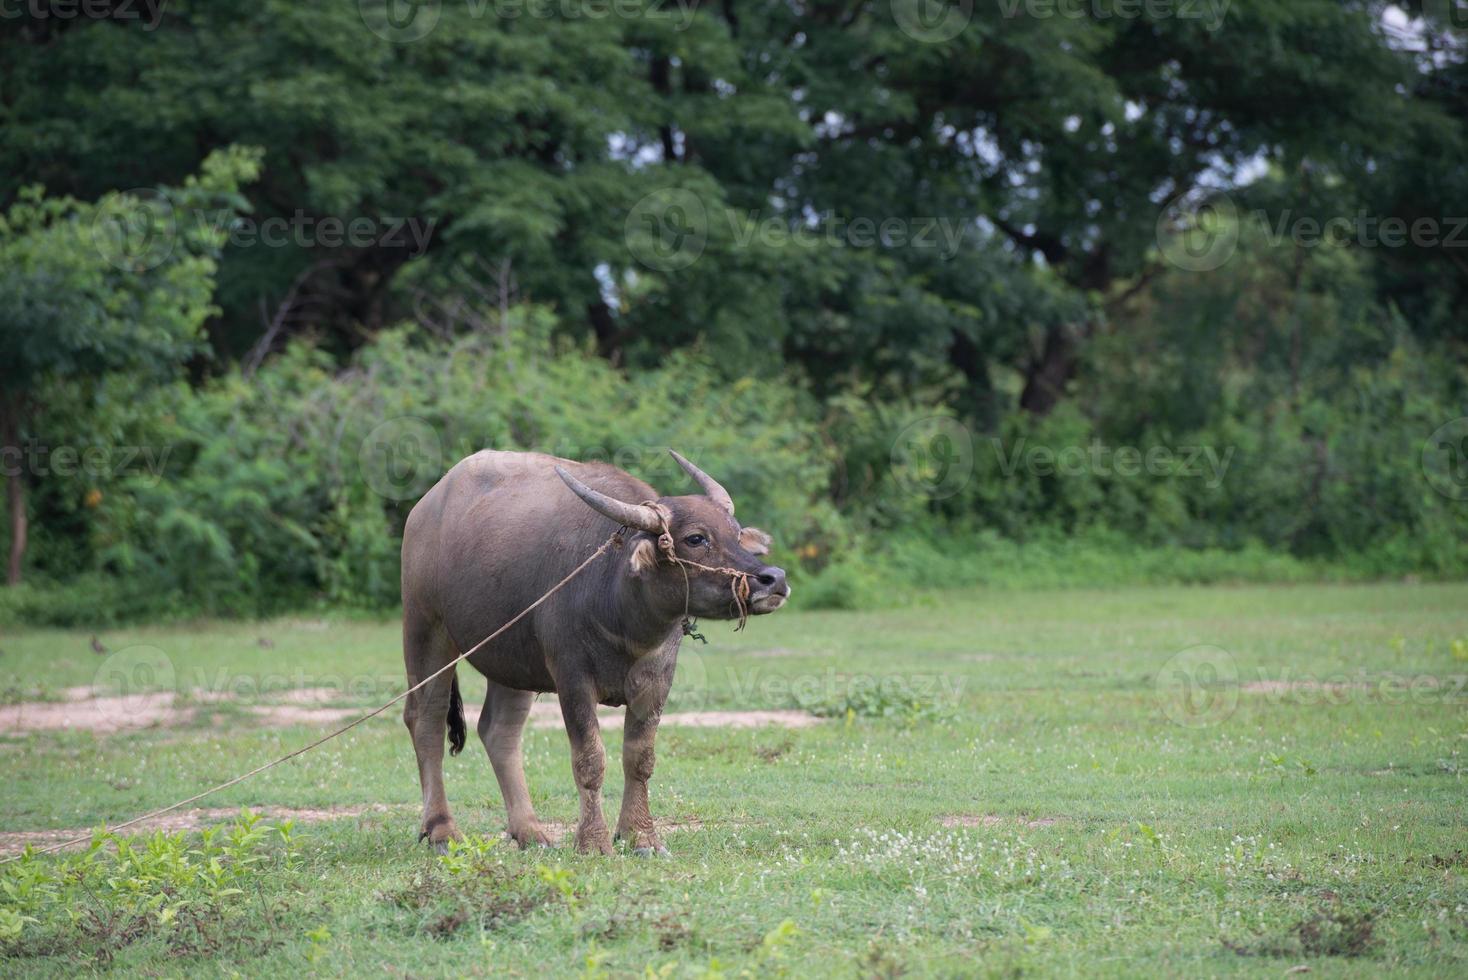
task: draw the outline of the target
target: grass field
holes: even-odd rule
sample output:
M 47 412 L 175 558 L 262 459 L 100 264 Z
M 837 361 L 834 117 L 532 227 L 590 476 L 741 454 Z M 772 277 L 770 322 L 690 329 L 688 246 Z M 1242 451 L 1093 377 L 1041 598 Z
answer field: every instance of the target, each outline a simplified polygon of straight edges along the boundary
M 504 818 L 490 767 L 475 741 L 446 767 L 450 799 L 461 829 L 488 838 L 442 860 L 415 843 L 418 791 L 412 751 L 395 710 L 313 753 L 218 795 L 208 806 L 381 807 L 295 827 L 289 843 L 257 833 L 190 841 L 194 856 L 161 839 L 123 856 L 37 858 L 0 868 L 0 974 L 73 974 L 79 969 L 202 974 L 777 975 L 1280 975 L 1304 965 L 1316 976 L 1468 974 L 1468 713 L 1468 585 L 944 593 L 910 609 L 876 613 L 777 613 L 736 634 L 710 622 L 708 647 L 686 644 L 670 712 L 805 705 L 832 717 L 806 729 L 663 729 L 652 810 L 669 821 L 670 858 L 580 857 L 566 847 L 522 853 L 496 839 Z M 297 687 L 335 687 L 337 704 L 372 704 L 398 690 L 402 670 L 396 623 L 299 619 L 106 632 L 95 654 L 89 633 L 38 630 L 0 637 L 0 682 L 11 705 L 59 699 L 64 689 L 117 679 L 185 692 L 190 722 L 100 735 L 16 730 L 1 738 L 0 831 L 87 827 L 161 806 L 311 739 L 319 726 L 265 727 L 244 709 Z M 527 771 L 539 815 L 562 826 L 575 820 L 576 799 L 563 732 L 527 733 Z M 620 795 L 619 732 L 608 732 L 607 812 Z M 465 668 L 465 697 L 474 702 L 483 685 Z

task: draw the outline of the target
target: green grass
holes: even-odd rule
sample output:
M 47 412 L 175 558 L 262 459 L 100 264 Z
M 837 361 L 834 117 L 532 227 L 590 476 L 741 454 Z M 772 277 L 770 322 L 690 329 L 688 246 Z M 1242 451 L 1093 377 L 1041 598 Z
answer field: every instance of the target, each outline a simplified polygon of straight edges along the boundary
M 653 790 L 654 814 L 688 825 L 667 834 L 671 858 L 579 857 L 566 848 L 523 854 L 496 842 L 443 861 L 416 844 L 418 790 L 412 750 L 395 712 L 305 757 L 218 795 L 209 805 L 390 805 L 364 815 L 294 828 L 295 860 L 268 853 L 237 900 L 219 902 L 207 950 L 162 925 L 102 940 L 45 916 L 0 952 L 0 973 L 69 975 L 81 968 L 176 974 L 436 974 L 791 975 L 1277 975 L 1303 964 L 1316 976 L 1460 975 L 1468 970 L 1468 798 L 1463 751 L 1468 747 L 1468 585 L 1391 585 L 934 594 L 912 608 L 876 613 L 783 613 L 753 621 L 740 635 L 708 623 L 709 646 L 687 645 L 670 710 L 811 705 L 834 717 L 813 729 L 663 729 Z M 92 653 L 89 633 L 49 630 L 9 633 L 0 642 L 0 685 L 10 701 L 50 697 L 123 664 L 151 664 L 150 683 L 229 691 L 248 702 L 288 686 L 338 685 L 343 704 L 370 704 L 400 689 L 397 623 L 298 619 L 104 632 L 113 659 Z M 192 726 L 107 736 L 54 732 L 1 739 L 0 830 L 84 827 L 161 806 L 309 740 L 316 729 L 262 730 L 237 710 L 206 708 Z M 572 823 L 577 803 L 563 733 L 528 732 L 526 768 L 541 817 Z M 447 766 L 449 795 L 462 830 L 493 836 L 503 823 L 489 763 L 473 743 Z M 620 794 L 619 734 L 608 732 L 607 812 Z M 463 670 L 467 699 L 483 692 L 475 674 Z

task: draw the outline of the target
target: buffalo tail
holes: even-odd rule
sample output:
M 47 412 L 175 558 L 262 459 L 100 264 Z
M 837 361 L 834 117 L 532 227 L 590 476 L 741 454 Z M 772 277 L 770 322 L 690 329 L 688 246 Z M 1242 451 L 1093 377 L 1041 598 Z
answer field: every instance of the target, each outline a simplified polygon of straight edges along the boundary
M 451 698 L 447 716 L 447 724 L 451 755 L 458 755 L 465 745 L 467 732 L 462 699 L 456 673 L 452 676 Z

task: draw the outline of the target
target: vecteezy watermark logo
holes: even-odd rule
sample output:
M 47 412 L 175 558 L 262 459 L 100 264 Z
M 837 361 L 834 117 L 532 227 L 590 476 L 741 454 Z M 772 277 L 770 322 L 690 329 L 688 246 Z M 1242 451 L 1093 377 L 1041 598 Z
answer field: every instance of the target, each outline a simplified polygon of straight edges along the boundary
M 481 17 L 488 8 L 498 20 L 514 20 L 521 17 L 539 20 L 599 20 L 609 18 L 644 22 L 654 15 L 664 24 L 670 24 L 674 32 L 687 31 L 698 11 L 698 0 L 655 0 L 651 4 L 645 0 L 466 0 L 470 17 Z
M 1197 204 L 1190 195 L 1183 195 L 1170 201 L 1159 216 L 1156 228 L 1156 241 L 1164 260 L 1175 267 L 1190 272 L 1213 271 L 1223 266 L 1235 253 L 1239 244 L 1240 228 L 1237 207 L 1227 194 L 1217 194 Z
M 1468 500 L 1468 417 L 1460 417 L 1445 424 L 1432 433 L 1423 444 L 1421 459 L 1422 470 L 1430 486 L 1441 495 L 1456 501 Z
M 1222 25 L 1232 0 L 998 0 L 1000 11 L 1005 20 L 1022 17 L 1037 19 L 1063 18 L 1073 20 L 1109 21 L 1146 18 L 1155 21 L 1171 19 L 1201 21 L 1208 32 L 1217 31 Z
M 0 475 L 13 476 L 24 474 L 36 477 L 128 478 L 138 480 L 146 487 L 156 487 L 162 478 L 173 448 L 169 443 L 161 446 L 99 444 L 86 446 L 50 445 L 31 442 L 18 446 L 0 446 Z
M 908 493 L 930 499 L 943 499 L 958 493 L 968 481 L 973 469 L 973 443 L 968 429 L 952 417 L 934 416 L 917 420 L 904 427 L 894 441 L 891 451 L 892 474 L 899 487 Z
M 298 209 L 288 215 L 278 215 L 260 219 L 242 215 L 225 221 L 225 212 L 195 212 L 193 216 L 201 226 L 210 227 L 219 232 L 232 248 L 249 248 L 259 246 L 278 248 L 293 246 L 310 249 L 369 248 L 400 249 L 415 257 L 423 255 L 429 247 L 438 219 L 412 216 L 357 216 L 348 219 L 330 215 L 319 218 Z
M 1352 246 L 1366 249 L 1381 248 L 1468 248 L 1468 216 L 1418 216 L 1409 221 L 1403 217 L 1372 215 L 1364 208 L 1351 215 L 1339 214 L 1322 217 L 1299 215 L 1287 208 L 1274 217 L 1261 208 L 1249 213 L 1248 219 L 1271 247 L 1292 246 L 1305 249 Z
M 1468 249 L 1468 215 L 1414 216 L 1373 215 L 1363 208 L 1352 214 L 1301 214 L 1288 207 L 1275 213 L 1261 208 L 1242 213 L 1227 194 L 1216 194 L 1196 204 L 1188 195 L 1174 200 L 1162 212 L 1157 223 L 1157 243 L 1165 261 L 1184 271 L 1203 272 L 1218 269 L 1235 254 L 1244 228 L 1270 248 L 1314 249 L 1323 247 L 1450 249 Z
M 1236 709 L 1239 701 L 1239 671 L 1234 657 L 1226 650 L 1217 646 L 1199 645 L 1182 650 L 1171 657 L 1156 676 L 1154 684 L 1158 700 L 1166 717 L 1178 725 L 1190 728 L 1202 728 L 1218 724 L 1230 717 Z
M 413 216 L 316 216 L 297 208 L 293 213 L 260 218 L 235 214 L 227 209 L 177 208 L 166 198 L 152 191 L 137 190 L 110 194 L 98 203 L 90 225 L 83 229 L 101 255 L 113 266 L 127 272 L 140 272 L 157 267 L 169 258 L 181 236 L 179 228 L 210 232 L 222 243 L 234 248 L 366 249 L 371 248 L 404 250 L 411 258 L 423 255 L 429 248 L 438 219 Z
M 96 206 L 90 228 L 91 240 L 104 259 L 115 268 L 129 272 L 142 272 L 156 267 L 168 259 L 175 246 L 178 234 L 177 222 L 172 204 L 165 197 L 150 189 L 137 189 L 129 191 L 108 193 Z
M 952 39 L 962 32 L 972 19 L 973 11 L 973 0 L 890 0 L 893 19 L 903 33 L 914 40 L 924 43 L 942 43 Z
M 663 272 L 677 271 L 694 263 L 702 254 L 707 242 L 708 216 L 703 201 L 692 191 L 681 188 L 663 188 L 646 195 L 629 211 L 624 230 L 625 241 L 634 258 L 647 268 Z
M 143 21 L 142 31 L 156 30 L 164 14 L 167 0 L 0 0 L 0 20 L 14 20 L 21 19 L 70 21 L 79 19 L 90 20 Z
M 367 28 L 379 37 L 392 43 L 409 43 L 425 37 L 437 26 L 441 13 L 441 0 L 358 0 L 359 15 Z
M 104 727 L 126 728 L 146 725 L 149 715 L 139 711 L 139 700 L 152 696 L 171 699 L 177 684 L 175 667 L 170 657 L 162 650 L 148 645 L 134 645 L 109 653 L 94 674 L 91 689 L 92 699 L 77 709 L 94 712 Z
M 1468 29 L 1468 0 L 1423 0 L 1422 7 L 1423 13 L 1438 25 L 1459 29 Z
M 951 218 L 886 216 L 879 220 L 867 217 L 848 219 L 831 213 L 794 223 L 781 216 L 761 217 L 758 211 L 737 212 L 730 209 L 720 214 L 731 229 L 732 243 L 739 248 L 748 248 L 757 243 L 772 248 L 885 248 L 935 251 L 944 261 L 955 257 L 969 225 Z
M 694 637 L 688 637 L 682 642 L 677 655 L 676 678 L 668 695 L 667 706 L 670 710 L 680 712 L 701 711 L 708 707 L 710 700 L 710 686 L 709 655 L 704 652 L 702 643 Z M 627 678 L 627 689 L 631 694 L 627 709 L 633 717 L 645 719 L 661 707 L 656 702 L 656 692 L 660 690 L 658 657 L 644 657 L 633 666 Z M 709 621 L 700 625 L 696 632 L 703 633 L 722 624 Z
M 372 490 L 385 498 L 398 501 L 410 499 L 423 493 L 442 475 L 443 448 L 437 431 L 428 421 L 415 416 L 399 416 L 379 423 L 361 441 L 358 451 L 358 462 L 364 481 Z
M 1181 446 L 1153 445 L 1145 448 L 1134 446 L 1108 446 L 1095 439 L 1088 445 L 1075 444 L 1059 447 L 1040 444 L 1032 445 L 1022 436 L 1007 450 L 1001 438 L 991 437 L 989 441 L 1001 473 L 1008 479 L 1023 471 L 1038 477 L 1118 476 L 1124 478 L 1133 478 L 1143 475 L 1204 480 L 1208 490 L 1221 488 L 1237 448 L 1225 447 L 1222 452 L 1212 445 L 1189 445 Z

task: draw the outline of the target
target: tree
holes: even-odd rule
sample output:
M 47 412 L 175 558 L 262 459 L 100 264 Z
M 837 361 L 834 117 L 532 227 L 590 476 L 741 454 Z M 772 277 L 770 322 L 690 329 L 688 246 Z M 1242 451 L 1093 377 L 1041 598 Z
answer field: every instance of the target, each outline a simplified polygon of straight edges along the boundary
M 1015 365 L 1025 375 L 1021 405 L 1041 415 L 1063 397 L 1087 338 L 1106 328 L 1109 308 L 1164 267 L 1156 253 L 1156 230 L 1166 202 L 1237 184 L 1260 161 L 1340 160 L 1390 142 L 1409 96 L 1395 88 L 1410 75 L 1409 63 L 1385 44 L 1379 31 L 1379 4 L 1316 0 L 1234 0 L 1216 21 L 1184 14 L 1210 5 L 1092 4 L 974 4 L 962 31 L 930 35 L 917 44 L 861 4 L 822 4 L 806 19 L 772 4 L 764 30 L 741 17 L 741 38 L 760 33 L 812 128 L 812 142 L 796 170 L 781 175 L 782 196 L 792 211 L 965 215 L 997 232 L 1087 300 L 1083 317 L 1051 321 L 1028 338 Z M 728 159 L 727 147 L 715 147 L 711 158 Z
M 899 388 L 938 383 L 980 418 L 999 401 L 993 374 L 1019 373 L 1018 403 L 1041 416 L 1063 398 L 1091 339 L 1116 328 L 1115 310 L 1163 269 L 1156 228 L 1169 200 L 1189 206 L 1212 191 L 1237 191 L 1265 166 L 1344 179 L 1356 199 L 1417 214 L 1461 183 L 1459 142 L 1435 136 L 1461 130 L 1461 69 L 1427 72 L 1385 35 L 1383 0 L 1232 0 L 1228 3 L 958 3 L 941 26 L 927 23 L 914 0 L 839 0 L 801 5 L 745 0 L 709 5 L 620 4 L 596 17 L 578 5 L 440 4 L 405 29 L 372 21 L 374 3 L 317 5 L 265 0 L 241 12 L 203 4 L 172 5 L 155 31 L 108 22 L 31 25 L 0 38 L 0 88 L 8 93 L 0 146 L 0 204 L 31 178 L 78 196 L 183 177 L 210 148 L 237 142 L 265 147 L 266 175 L 250 196 L 260 219 L 365 221 L 383 232 L 405 216 L 431 231 L 420 250 L 389 240 L 333 246 L 308 233 L 274 247 L 233 243 L 223 263 L 211 341 L 228 358 L 254 348 L 262 334 L 316 333 L 341 353 L 402 316 L 416 316 L 414 299 L 474 290 L 482 269 L 510 270 L 519 295 L 557 308 L 563 331 L 594 334 L 602 354 L 621 363 L 646 363 L 698 342 L 741 369 L 793 362 L 820 388 L 856 379 Z M 691 194 L 706 219 L 693 263 L 642 262 L 636 242 L 657 194 Z M 884 220 L 952 222 L 963 238 L 953 250 L 858 243 L 827 228 Z M 750 226 L 817 232 L 812 243 L 775 242 Z M 1405 163 L 1430 162 L 1441 176 L 1422 182 Z
M 201 172 L 178 188 L 161 188 L 148 195 L 111 195 L 95 203 L 46 196 L 39 185 L 22 189 L 17 202 L 0 219 L 0 440 L 5 454 L 10 536 L 7 581 L 12 586 L 21 581 L 28 532 L 24 438 L 36 436 L 47 384 L 58 379 L 96 379 L 113 372 L 131 372 L 142 378 L 166 376 L 201 348 L 201 327 L 216 309 L 212 303 L 217 257 L 232 218 L 247 205 L 238 195 L 239 184 L 257 176 L 259 152 L 234 148 L 214 153 L 204 160 Z

